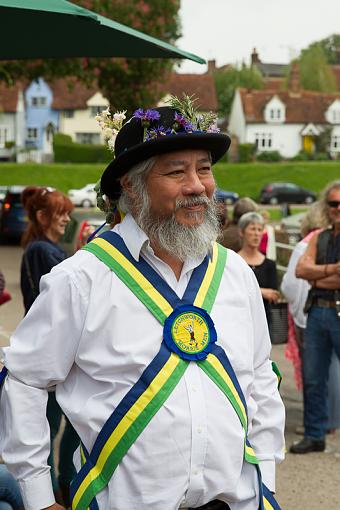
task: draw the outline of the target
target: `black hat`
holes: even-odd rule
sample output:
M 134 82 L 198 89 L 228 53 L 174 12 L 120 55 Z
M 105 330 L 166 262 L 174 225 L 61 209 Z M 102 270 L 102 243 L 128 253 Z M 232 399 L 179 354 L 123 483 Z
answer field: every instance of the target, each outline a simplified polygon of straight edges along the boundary
M 130 120 L 123 125 L 115 140 L 115 157 L 106 168 L 101 179 L 101 192 L 112 199 L 117 199 L 122 191 L 118 180 L 138 163 L 160 154 L 189 149 L 200 149 L 209 151 L 214 165 L 226 152 L 230 145 L 230 138 L 226 135 L 213 128 L 198 129 L 171 107 L 160 107 L 146 112 L 138 110 Z

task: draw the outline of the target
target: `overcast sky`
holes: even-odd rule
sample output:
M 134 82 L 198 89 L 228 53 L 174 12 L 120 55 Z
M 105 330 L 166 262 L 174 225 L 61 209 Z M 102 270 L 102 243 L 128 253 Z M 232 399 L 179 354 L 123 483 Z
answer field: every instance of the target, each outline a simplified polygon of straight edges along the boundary
M 181 0 L 180 16 L 182 24 L 182 31 L 183 37 L 176 43 L 181 49 L 194 53 L 206 59 L 216 59 L 218 65 L 233 63 L 249 62 L 253 47 L 257 48 L 261 61 L 269 63 L 287 63 L 299 54 L 299 51 L 313 41 L 322 39 L 334 33 L 340 33 L 340 0 Z M 206 67 L 189 61 L 183 61 L 179 72 L 189 72 L 198 73 L 205 72 Z

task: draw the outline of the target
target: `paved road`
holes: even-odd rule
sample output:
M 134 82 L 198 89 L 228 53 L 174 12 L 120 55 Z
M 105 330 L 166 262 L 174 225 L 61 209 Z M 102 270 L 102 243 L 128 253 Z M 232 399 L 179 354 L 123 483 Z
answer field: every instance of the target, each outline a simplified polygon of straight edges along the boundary
M 328 437 L 326 453 L 309 454 L 304 456 L 295 456 L 288 453 L 285 461 L 278 467 L 277 486 L 277 497 L 283 510 L 340 510 L 340 430 L 337 433 Z M 23 310 L 19 286 L 19 274 L 21 251 L 20 247 L 10 246 L 0 246 L 0 266 L 5 274 L 8 287 L 13 297 L 12 301 L 0 307 L 0 345 L 8 345 L 9 335 L 23 315 Z M 286 438 L 287 447 L 295 440 L 300 439 L 295 433 L 296 427 L 302 424 L 302 403 L 301 394 L 297 392 L 294 385 L 292 368 L 289 362 L 284 358 L 284 346 L 274 346 L 272 357 L 279 365 L 284 378 L 281 387 L 281 393 L 285 402 L 287 413 Z

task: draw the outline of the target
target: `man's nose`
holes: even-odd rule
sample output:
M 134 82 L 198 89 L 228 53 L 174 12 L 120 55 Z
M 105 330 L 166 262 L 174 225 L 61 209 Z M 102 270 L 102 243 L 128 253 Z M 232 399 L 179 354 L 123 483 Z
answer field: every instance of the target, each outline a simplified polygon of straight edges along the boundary
M 203 193 L 205 191 L 205 187 L 201 181 L 196 171 L 194 171 L 187 174 L 186 177 L 183 187 L 183 194 L 189 195 L 191 194 L 195 194 L 199 195 Z

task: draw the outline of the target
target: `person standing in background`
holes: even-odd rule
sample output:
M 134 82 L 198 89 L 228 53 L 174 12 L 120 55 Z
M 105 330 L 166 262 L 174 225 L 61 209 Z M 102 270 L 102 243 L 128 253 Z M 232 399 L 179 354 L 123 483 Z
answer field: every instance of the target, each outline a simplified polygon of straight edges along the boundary
M 296 276 L 312 282 L 312 287 L 309 293 L 305 309 L 308 314 L 304 348 L 303 371 L 304 403 L 304 418 L 305 436 L 301 441 L 291 446 L 290 453 L 303 454 L 315 451 L 325 451 L 325 439 L 328 423 L 327 394 L 327 383 L 329 375 L 329 370 L 333 349 L 340 360 L 340 180 L 331 183 L 325 188 L 320 202 L 331 227 L 316 234 L 312 237 L 304 254 L 299 260 L 296 269 Z
M 303 238 L 295 247 L 290 258 L 286 273 L 284 274 L 281 285 L 281 290 L 288 302 L 289 312 L 290 316 L 288 334 L 288 340 L 286 348 L 286 357 L 293 362 L 296 384 L 298 389 L 302 389 L 302 371 L 303 347 L 307 318 L 304 309 L 308 293 L 310 289 L 310 285 L 307 280 L 297 278 L 295 274 L 297 262 L 305 252 L 312 237 L 328 226 L 328 221 L 319 202 L 315 202 L 309 209 L 302 222 L 301 227 L 301 234 Z M 340 428 L 340 361 L 333 351 L 328 384 L 328 403 L 329 413 L 328 430 Z
M 247 263 L 254 272 L 260 288 L 266 313 L 269 330 L 271 325 L 271 303 L 276 303 L 279 297 L 276 266 L 275 262 L 265 257 L 259 250 L 259 246 L 262 238 L 264 227 L 264 220 L 260 213 L 250 212 L 241 216 L 238 225 L 242 242 L 242 247 L 238 253 Z
M 257 212 L 258 208 L 257 204 L 252 199 L 247 197 L 243 197 L 236 201 L 234 205 L 233 211 L 232 220 L 223 231 L 223 237 L 221 243 L 224 247 L 228 248 L 236 252 L 240 251 L 242 245 L 242 241 L 238 225 L 239 220 L 243 214 L 250 212 Z
M 23 206 L 27 212 L 29 221 L 28 226 L 22 237 L 22 245 L 25 250 L 23 255 L 21 267 L 21 286 L 26 316 L 39 293 L 39 283 L 42 276 L 50 272 L 52 268 L 64 260 L 67 256 L 58 245 L 67 224 L 70 220 L 69 213 L 75 208 L 67 196 L 56 190 L 44 187 L 28 187 L 23 191 L 22 198 Z M 57 481 L 55 471 L 53 442 L 60 428 L 63 413 L 56 399 L 55 391 L 49 391 L 48 395 L 47 414 L 51 435 L 51 451 L 48 461 L 51 468 L 51 473 L 54 491 L 58 500 L 68 506 L 69 500 L 69 485 L 75 474 L 73 463 L 73 454 L 79 443 L 79 438 L 67 418 L 59 450 L 59 476 Z

